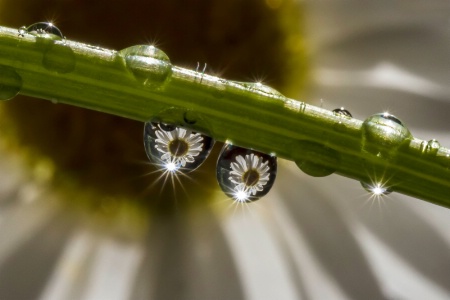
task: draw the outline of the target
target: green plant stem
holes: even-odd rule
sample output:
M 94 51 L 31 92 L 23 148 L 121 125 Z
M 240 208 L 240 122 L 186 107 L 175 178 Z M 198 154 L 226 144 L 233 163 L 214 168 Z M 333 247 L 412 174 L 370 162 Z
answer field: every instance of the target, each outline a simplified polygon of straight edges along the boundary
M 265 86 L 252 83 L 241 83 L 174 66 L 159 52 L 152 53 L 148 46 L 129 48 L 122 51 L 114 51 L 71 41 L 60 41 L 28 34 L 19 37 L 17 29 L 0 27 L 0 81 L 0 88 L 11 83 L 7 80 L 12 72 L 20 78 L 20 93 L 57 102 L 78 106 L 141 121 L 156 120 L 190 128 L 207 134 L 219 141 L 227 141 L 239 146 L 275 154 L 282 158 L 294 161 L 299 165 L 313 170 L 310 174 L 320 175 L 322 169 L 364 182 L 379 181 L 389 186 L 393 190 L 450 208 L 450 150 L 442 147 L 429 152 L 425 142 L 408 136 L 400 143 L 377 143 L 367 139 L 362 121 L 344 116 L 288 98 Z M 381 141 L 389 140 L 391 132 L 381 130 L 376 138 Z M 379 149 L 374 152 L 367 149 Z

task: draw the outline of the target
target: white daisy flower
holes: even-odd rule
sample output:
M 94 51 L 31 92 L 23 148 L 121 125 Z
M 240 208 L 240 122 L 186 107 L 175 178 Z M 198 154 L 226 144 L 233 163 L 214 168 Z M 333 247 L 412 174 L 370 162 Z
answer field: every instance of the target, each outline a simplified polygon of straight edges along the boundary
M 236 162 L 231 162 L 231 170 L 229 180 L 236 185 L 234 189 L 238 192 L 246 192 L 251 195 L 254 195 L 258 192 L 262 191 L 269 180 L 269 172 L 270 168 L 268 165 L 268 161 L 263 162 L 263 158 L 257 155 L 253 154 L 245 155 L 245 158 L 240 155 L 236 157 Z
M 155 133 L 157 137 L 155 148 L 162 153 L 161 159 L 166 162 L 174 164 L 178 166 L 185 167 L 187 163 L 192 163 L 202 150 L 203 142 L 203 137 L 198 133 L 194 133 L 190 130 L 178 127 L 172 131 L 156 130 Z

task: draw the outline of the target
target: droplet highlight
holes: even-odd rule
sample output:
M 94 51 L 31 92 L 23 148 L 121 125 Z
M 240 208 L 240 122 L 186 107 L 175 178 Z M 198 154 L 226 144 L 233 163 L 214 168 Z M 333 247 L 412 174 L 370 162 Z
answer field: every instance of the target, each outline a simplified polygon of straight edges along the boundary
M 64 40 L 65 38 L 60 29 L 50 22 L 39 22 L 31 25 L 27 27 L 23 26 L 19 29 L 19 35 L 24 36 L 26 32 L 27 33 L 35 36 L 43 38 L 47 38 L 55 40 Z
M 396 117 L 388 113 L 382 113 L 380 114 L 376 114 L 368 118 L 363 122 L 362 129 L 363 136 L 362 145 L 362 150 L 380 157 L 388 158 L 392 158 L 398 148 L 412 139 L 412 135 L 404 124 Z
M 144 146 L 148 158 L 158 166 L 165 171 L 188 173 L 198 168 L 207 158 L 214 144 L 214 140 L 210 137 L 187 129 L 169 124 L 150 122 L 144 124 Z
M 172 73 L 172 65 L 168 56 L 161 50 L 151 45 L 137 45 L 121 50 L 120 53 L 124 58 L 127 68 L 131 71 L 135 78 L 143 84 L 152 88 L 160 88 L 168 79 Z
M 384 196 L 388 195 L 392 193 L 392 190 L 388 187 L 381 183 L 371 183 L 361 182 L 362 187 L 373 196 Z
M 219 185 L 224 193 L 229 197 L 238 202 L 249 202 L 257 200 L 266 195 L 270 190 L 275 180 L 277 171 L 277 161 L 276 157 L 253 150 L 239 147 L 229 144 L 225 144 L 218 158 L 216 174 Z
M 339 165 L 340 161 L 340 154 L 335 150 L 318 143 L 313 142 L 309 141 L 300 141 L 295 147 L 296 151 L 302 154 L 302 159 L 295 161 L 296 165 L 305 173 L 311 176 L 316 177 L 322 177 L 330 175 L 334 173 Z
M 9 100 L 15 97 L 20 91 L 22 87 L 22 78 L 13 68 L 5 66 L 0 66 L 0 100 Z

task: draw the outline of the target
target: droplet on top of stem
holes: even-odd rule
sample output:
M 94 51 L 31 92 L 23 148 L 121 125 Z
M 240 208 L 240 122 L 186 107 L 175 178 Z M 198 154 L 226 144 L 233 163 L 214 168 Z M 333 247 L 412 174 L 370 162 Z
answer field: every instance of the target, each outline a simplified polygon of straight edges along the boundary
M 56 40 L 64 40 L 65 38 L 60 29 L 50 22 L 37 22 L 27 27 L 23 26 L 19 28 L 19 35 L 24 36 L 25 32 L 26 33 L 36 36 L 46 38 L 50 38 Z
M 124 58 L 127 67 L 133 74 L 135 78 L 143 84 L 152 88 L 160 88 L 172 74 L 172 65 L 168 56 L 161 50 L 151 45 L 137 45 L 126 48 L 120 51 L 120 53 Z
M 426 142 L 422 142 L 421 146 L 421 150 L 423 154 L 430 155 L 436 155 L 441 146 L 439 142 L 435 139 L 433 139 Z
M 352 114 L 346 109 L 343 107 L 339 107 L 341 108 L 337 108 L 332 111 L 334 113 L 341 116 L 344 116 L 352 118 Z
M 382 113 L 373 115 L 364 121 L 362 126 L 363 138 L 363 151 L 368 152 L 380 157 L 387 158 L 392 158 L 396 150 L 402 145 L 412 139 L 412 135 L 404 124 L 396 117 L 388 113 Z

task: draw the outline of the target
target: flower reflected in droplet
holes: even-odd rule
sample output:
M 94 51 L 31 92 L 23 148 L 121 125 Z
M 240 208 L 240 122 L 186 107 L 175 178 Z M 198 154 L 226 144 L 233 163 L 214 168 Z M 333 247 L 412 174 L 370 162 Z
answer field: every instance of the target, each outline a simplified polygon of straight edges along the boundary
M 269 172 L 270 168 L 267 161 L 264 162 L 262 157 L 260 157 L 252 153 L 244 157 L 240 155 L 236 157 L 235 162 L 231 162 L 231 170 L 229 180 L 236 185 L 234 189 L 238 198 L 249 198 L 247 197 L 243 197 L 243 193 L 254 196 L 258 192 L 262 191 L 269 180 Z
M 155 148 L 162 153 L 161 159 L 167 163 L 167 167 L 171 167 L 172 169 L 186 166 L 186 163 L 192 163 L 202 150 L 203 138 L 200 133 L 194 133 L 190 130 L 178 127 L 171 131 L 157 130 L 155 133 L 157 137 Z

